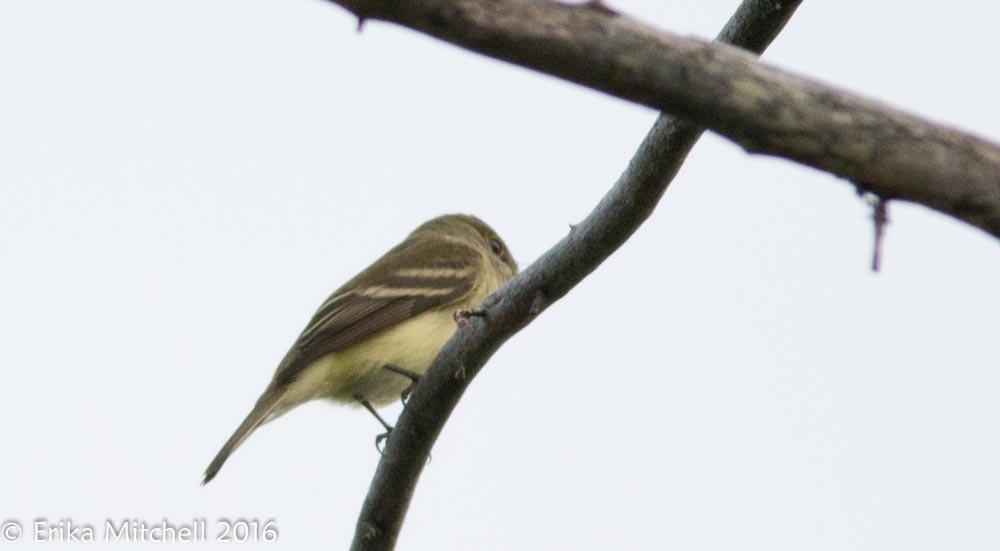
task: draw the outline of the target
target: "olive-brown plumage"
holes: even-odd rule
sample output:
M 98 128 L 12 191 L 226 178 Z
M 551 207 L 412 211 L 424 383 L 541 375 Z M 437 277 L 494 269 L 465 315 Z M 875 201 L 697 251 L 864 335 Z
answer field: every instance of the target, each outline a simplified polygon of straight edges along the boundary
M 322 304 L 279 365 L 271 381 L 251 411 L 206 469 L 203 484 L 213 479 L 228 457 L 256 428 L 307 401 L 320 398 L 349 403 L 367 402 L 379 406 L 393 401 L 410 383 L 409 379 L 383 368 L 391 365 L 422 374 L 456 329 L 452 313 L 457 309 L 474 307 L 517 272 L 517 266 L 500 237 L 486 224 L 474 216 L 457 214 L 438 217 L 421 225 L 403 241 L 341 287 Z

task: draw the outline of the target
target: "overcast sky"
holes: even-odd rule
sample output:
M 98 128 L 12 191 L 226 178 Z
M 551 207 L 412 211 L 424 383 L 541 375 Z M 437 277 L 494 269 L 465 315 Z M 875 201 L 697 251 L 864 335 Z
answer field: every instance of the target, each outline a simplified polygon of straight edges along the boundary
M 239 548 L 346 549 L 378 458 L 372 442 L 380 427 L 364 411 L 312 402 L 255 433 L 209 486 L 199 487 L 201 472 L 268 382 L 276 365 L 325 296 L 429 217 L 450 212 L 475 213 L 499 231 L 524 267 L 585 216 L 620 173 L 657 113 L 482 57 L 393 26 L 371 21 L 360 35 L 350 14 L 322 1 L 6 0 L 0 3 L 0 413 L 4 421 L 0 476 L 0 520 L 68 519 L 101 527 L 106 519 L 184 522 L 205 517 L 213 537 L 220 518 L 276 519 L 279 543 Z M 649 222 L 602 267 L 499 351 L 476 380 L 443 432 L 418 488 L 400 540 L 400 549 L 940 550 L 1000 548 L 999 366 L 1000 257 L 994 237 L 918 206 L 892 205 L 881 274 L 871 274 L 869 211 L 847 182 L 785 161 L 749 155 L 721 138 L 706 134 Z M 1000 140 L 996 28 L 1000 9 L 986 2 L 933 3 L 807 0 L 765 57 L 771 63 Z M 682 35 L 715 36 L 739 1 L 628 1 L 611 2 L 615 8 Z

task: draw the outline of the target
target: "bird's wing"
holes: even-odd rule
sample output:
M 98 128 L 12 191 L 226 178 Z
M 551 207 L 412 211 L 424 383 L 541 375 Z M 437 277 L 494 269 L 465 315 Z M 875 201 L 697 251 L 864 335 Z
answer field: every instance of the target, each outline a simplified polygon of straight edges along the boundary
M 478 265 L 476 252 L 461 243 L 411 239 L 402 243 L 330 296 L 317 311 L 275 374 L 275 383 L 291 381 L 310 363 L 325 355 L 345 348 L 434 307 L 443 306 L 457 301 L 469 293 L 475 283 Z

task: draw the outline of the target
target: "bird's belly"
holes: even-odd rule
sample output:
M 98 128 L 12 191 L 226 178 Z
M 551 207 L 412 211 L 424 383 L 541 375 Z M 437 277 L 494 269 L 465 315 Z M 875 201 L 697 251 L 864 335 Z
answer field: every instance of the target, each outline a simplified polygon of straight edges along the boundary
M 336 401 L 355 402 L 357 396 L 362 396 L 374 405 L 384 405 L 398 399 L 400 395 L 411 383 L 409 378 L 384 369 L 385 365 L 392 364 L 419 374 L 424 373 L 445 343 L 455 332 L 456 326 L 450 309 L 428 311 L 388 329 L 364 341 L 317 359 L 305 369 L 289 390 L 290 398 L 304 401 L 316 398 L 328 398 Z

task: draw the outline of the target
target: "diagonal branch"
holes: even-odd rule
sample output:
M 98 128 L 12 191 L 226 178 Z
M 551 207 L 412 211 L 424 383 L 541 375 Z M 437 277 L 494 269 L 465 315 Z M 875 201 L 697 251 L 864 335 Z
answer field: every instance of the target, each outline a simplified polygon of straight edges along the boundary
M 398 23 L 471 50 L 537 70 L 687 119 L 740 143 L 748 151 L 783 157 L 835 174 L 884 199 L 916 202 L 964 221 L 1000 238 L 1000 146 L 969 134 L 927 121 L 890 107 L 762 64 L 737 49 L 696 39 L 685 39 L 651 28 L 607 8 L 595 0 L 574 5 L 542 0 L 331 0 L 364 19 L 380 19 Z
M 468 384 L 500 346 L 594 270 L 633 234 L 653 210 L 703 129 L 662 114 L 641 145 L 624 173 L 591 214 L 563 239 L 485 302 L 486 317 L 472 317 L 446 345 L 415 389 L 391 434 L 361 512 L 352 550 L 388 550 L 394 547 L 419 476 L 436 439 Z M 760 52 L 772 41 L 801 1 L 745 0 L 720 35 L 720 39 Z

